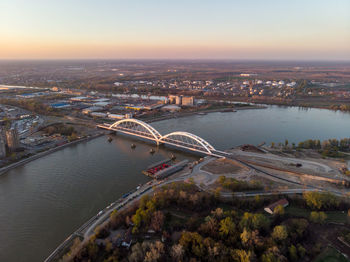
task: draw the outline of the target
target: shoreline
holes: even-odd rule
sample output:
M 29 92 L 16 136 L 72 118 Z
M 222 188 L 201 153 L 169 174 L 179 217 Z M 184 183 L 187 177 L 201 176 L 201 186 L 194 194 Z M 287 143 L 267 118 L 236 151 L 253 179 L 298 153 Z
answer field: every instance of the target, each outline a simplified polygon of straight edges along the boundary
M 203 113 L 205 114 L 214 113 L 220 112 L 225 113 L 234 113 L 235 111 L 248 110 L 267 109 L 268 107 L 264 105 L 251 105 L 253 106 L 240 107 L 236 108 L 232 108 L 232 111 L 223 111 L 228 109 L 227 108 L 213 109 L 199 111 L 191 112 L 180 113 L 179 115 L 172 115 L 160 117 L 145 119 L 138 119 L 145 122 L 148 123 L 156 122 L 171 119 L 176 118 L 189 117 L 187 116 L 197 115 Z
M 55 147 L 36 154 L 25 159 L 20 160 L 16 162 L 0 168 L 0 176 L 4 175 L 7 172 L 15 168 L 26 164 L 30 162 L 50 154 L 70 146 L 86 141 L 89 141 L 96 138 L 101 136 L 105 134 L 101 133 L 100 133 L 89 137 L 87 137 L 70 142 L 66 143 L 66 144 Z

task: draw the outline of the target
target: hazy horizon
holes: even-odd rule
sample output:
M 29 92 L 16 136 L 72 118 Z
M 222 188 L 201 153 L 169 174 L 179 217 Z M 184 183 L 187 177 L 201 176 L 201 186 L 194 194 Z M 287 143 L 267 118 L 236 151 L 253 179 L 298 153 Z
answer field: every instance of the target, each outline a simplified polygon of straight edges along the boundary
M 146 2 L 134 0 L 128 1 L 75 1 L 61 0 L 46 1 L 4 0 L 0 4 L 0 32 L 2 38 L 0 44 L 0 59 L 11 60 L 75 60 L 79 59 L 158 60 L 254 60 L 283 61 L 287 60 L 312 61 L 350 61 L 350 2 L 345 0 L 333 1 L 328 0 L 292 1 L 287 2 L 275 0 L 263 1 L 253 0 L 232 2 L 227 0 L 215 1 L 165 1 L 159 2 L 152 0 Z

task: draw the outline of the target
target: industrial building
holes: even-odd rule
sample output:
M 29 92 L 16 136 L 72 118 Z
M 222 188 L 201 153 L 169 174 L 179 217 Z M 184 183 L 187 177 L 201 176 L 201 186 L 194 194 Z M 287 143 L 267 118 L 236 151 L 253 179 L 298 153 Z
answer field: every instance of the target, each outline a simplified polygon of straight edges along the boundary
M 173 95 L 169 95 L 168 100 L 170 104 L 173 104 L 187 106 L 193 106 L 194 104 L 194 98 L 193 96 L 187 97 L 189 96 L 181 96 L 183 95 L 177 96 Z
M 16 129 L 12 128 L 6 131 L 6 138 L 7 144 L 9 151 L 13 152 L 17 150 L 19 147 L 19 138 L 18 131 Z
M 0 130 L 0 158 L 2 158 L 6 157 L 6 141 L 4 132 L 2 128 Z
M 182 99 L 182 105 L 185 106 L 193 106 L 194 104 L 194 98 L 193 96 L 189 97 L 187 97 L 183 96 Z

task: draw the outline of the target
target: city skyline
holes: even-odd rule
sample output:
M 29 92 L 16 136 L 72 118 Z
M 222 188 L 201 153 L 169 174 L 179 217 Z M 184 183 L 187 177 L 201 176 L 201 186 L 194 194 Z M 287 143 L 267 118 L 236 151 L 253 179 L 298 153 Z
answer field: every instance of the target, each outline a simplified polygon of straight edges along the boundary
M 217 2 L 205 1 L 189 1 L 164 2 L 148 1 L 147 3 L 139 1 L 104 1 L 103 3 L 95 1 L 45 1 L 39 0 L 31 3 L 21 0 L 5 0 L 0 5 L 0 31 L 2 38 L 0 45 L 0 59 L 170 59 L 241 59 L 276 60 L 350 60 L 350 2 L 346 1 L 295 1 L 291 2 L 269 1 L 265 2 L 255 1 L 221 1 Z

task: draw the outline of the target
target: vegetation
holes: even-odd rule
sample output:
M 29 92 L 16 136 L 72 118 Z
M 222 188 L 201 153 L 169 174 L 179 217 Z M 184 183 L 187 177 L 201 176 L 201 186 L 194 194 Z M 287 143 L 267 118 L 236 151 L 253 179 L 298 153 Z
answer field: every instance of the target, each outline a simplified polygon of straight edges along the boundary
M 255 180 L 247 181 L 238 180 L 233 178 L 228 178 L 224 176 L 221 176 L 217 179 L 217 183 L 224 188 L 235 192 L 236 191 L 242 191 L 255 190 L 259 190 L 263 188 L 260 182 Z
M 311 149 L 318 150 L 320 154 L 321 154 L 326 157 L 342 157 L 345 155 L 340 152 L 350 152 L 350 138 L 344 138 L 339 140 L 335 139 L 331 139 L 325 140 L 321 142 L 320 140 L 313 140 L 311 139 L 299 142 L 298 145 L 292 144 L 292 147 L 289 146 L 289 143 L 287 139 L 284 144 L 279 143 L 280 147 L 286 148 L 301 149 Z M 272 142 L 270 147 L 274 148 L 276 144 Z
M 8 99 L 2 98 L 0 101 L 1 104 L 5 104 L 14 106 L 26 109 L 30 111 L 38 114 L 49 115 L 60 115 L 59 113 L 50 106 L 42 102 L 41 100 L 37 99 Z
M 340 203 L 339 199 L 335 196 L 330 193 L 326 192 L 318 192 L 308 191 L 303 194 L 303 197 L 308 207 L 309 207 L 314 210 L 319 210 L 321 209 L 326 210 L 333 209 L 339 207 Z
M 328 247 L 313 261 L 316 262 L 333 262 L 331 261 L 338 262 L 347 262 L 350 261 L 346 258 L 340 253 L 335 249 L 332 247 Z
M 310 217 L 304 218 L 293 217 L 281 210 L 278 215 L 271 216 L 261 213 L 266 201 L 259 198 L 224 201 L 217 198 L 213 195 L 199 191 L 194 184 L 174 183 L 162 187 L 152 195 L 143 196 L 138 203 L 122 211 L 113 211 L 107 224 L 97 230 L 88 242 L 76 243 L 65 257 L 63 261 L 212 261 L 309 261 L 323 251 L 326 246 L 325 242 L 318 242 L 319 238 L 314 237 L 315 232 L 310 228 L 314 225 L 322 229 L 325 215 L 324 211 L 312 211 Z M 323 202 L 331 197 L 327 195 L 313 195 L 306 194 L 300 203 L 316 210 L 320 208 L 335 208 Z M 132 231 L 133 244 L 130 249 L 118 245 L 116 234 L 117 230 Z M 332 205 L 339 206 L 337 201 L 331 200 Z M 271 198 L 266 200 L 271 203 Z M 80 248 L 76 248 L 79 243 Z
M 78 137 L 77 131 L 75 130 L 73 126 L 69 126 L 64 124 L 57 124 L 53 125 L 46 127 L 43 131 L 49 135 L 58 134 L 62 135 L 67 137 L 70 142 L 76 140 Z
M 66 136 L 68 136 L 72 135 L 75 131 L 73 126 L 69 126 L 62 124 L 56 124 L 54 125 L 53 125 L 46 127 L 43 131 L 49 135 L 58 134 Z

